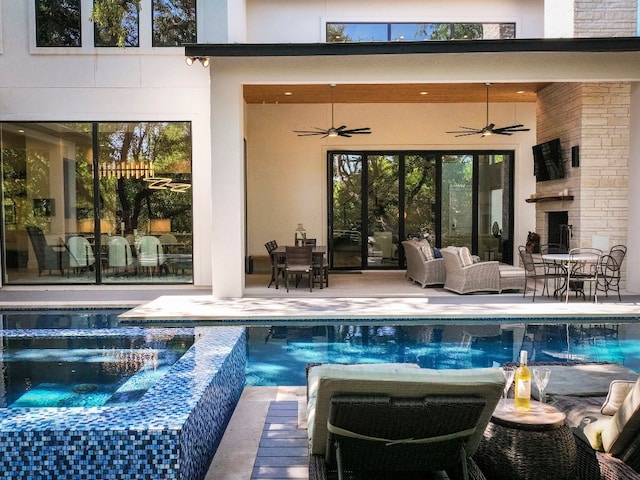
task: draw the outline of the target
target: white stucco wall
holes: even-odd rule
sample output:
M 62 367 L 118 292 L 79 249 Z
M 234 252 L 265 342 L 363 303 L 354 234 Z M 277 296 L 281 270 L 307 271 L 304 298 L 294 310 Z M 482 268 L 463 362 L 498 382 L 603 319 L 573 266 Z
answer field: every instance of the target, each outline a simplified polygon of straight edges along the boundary
M 385 0 L 375 0 L 347 2 L 339 0 L 309 0 L 294 2 L 287 0 L 247 0 L 248 13 L 247 18 L 247 42 L 281 42 L 321 42 L 325 40 L 325 22 L 408 22 L 412 23 L 443 22 L 516 22 L 516 34 L 518 38 L 541 38 L 544 34 L 544 0 L 492 0 L 480 2 L 473 0 L 461 0 L 444 2 L 440 0 L 396 0 L 392 2 Z

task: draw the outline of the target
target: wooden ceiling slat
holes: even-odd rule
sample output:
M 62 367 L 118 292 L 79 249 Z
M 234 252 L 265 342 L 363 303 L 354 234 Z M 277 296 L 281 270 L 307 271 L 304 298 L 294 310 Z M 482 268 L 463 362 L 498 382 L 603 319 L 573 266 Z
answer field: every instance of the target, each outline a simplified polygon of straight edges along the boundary
M 486 87 L 484 83 L 442 84 L 337 84 L 334 88 L 335 103 L 480 103 L 486 102 Z M 331 99 L 331 87 L 327 84 L 306 84 L 295 85 L 280 84 L 276 85 L 244 85 L 244 100 L 250 104 L 271 103 L 299 104 L 312 103 L 329 103 Z M 489 88 L 489 102 L 536 102 L 537 92 L 549 85 L 548 81 L 531 83 L 492 83 Z M 421 92 L 428 92 L 423 96 Z

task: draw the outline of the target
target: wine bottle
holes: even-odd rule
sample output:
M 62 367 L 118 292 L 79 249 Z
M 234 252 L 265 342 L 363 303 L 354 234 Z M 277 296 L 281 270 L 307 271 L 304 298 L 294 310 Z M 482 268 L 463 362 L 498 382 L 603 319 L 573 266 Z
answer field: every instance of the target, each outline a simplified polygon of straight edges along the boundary
M 515 376 L 514 406 L 517 411 L 528 411 L 530 408 L 531 386 L 531 373 L 527 365 L 527 353 L 524 349 L 520 354 L 520 364 L 516 371 Z

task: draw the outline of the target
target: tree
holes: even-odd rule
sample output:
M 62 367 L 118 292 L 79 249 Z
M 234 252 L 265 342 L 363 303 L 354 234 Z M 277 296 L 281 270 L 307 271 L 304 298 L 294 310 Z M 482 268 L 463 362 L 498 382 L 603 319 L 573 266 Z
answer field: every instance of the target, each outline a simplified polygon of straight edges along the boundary
M 96 45 L 101 46 L 116 46 L 120 47 L 131 46 L 137 46 L 138 42 L 138 13 L 141 7 L 141 0 L 94 0 L 94 4 L 90 20 L 96 24 Z
M 38 47 L 54 47 L 58 46 L 69 47 L 77 47 L 81 45 L 81 29 L 80 0 L 38 0 L 36 3 L 36 42 Z

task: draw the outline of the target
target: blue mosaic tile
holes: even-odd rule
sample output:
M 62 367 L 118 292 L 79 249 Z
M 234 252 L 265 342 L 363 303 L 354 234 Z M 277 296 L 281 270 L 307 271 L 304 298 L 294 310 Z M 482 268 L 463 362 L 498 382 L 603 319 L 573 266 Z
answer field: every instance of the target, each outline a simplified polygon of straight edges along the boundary
M 161 479 L 200 480 L 204 478 L 244 386 L 246 362 L 246 333 L 243 327 L 220 327 L 213 329 L 186 329 L 197 337 L 197 341 L 169 370 L 163 379 L 148 390 L 139 401 L 131 405 L 69 408 L 0 408 L 0 466 L 3 478 L 20 479 L 128 480 Z M 150 331 L 143 328 L 123 328 L 100 331 L 72 330 L 7 330 L 1 333 L 6 336 L 70 336 L 97 335 L 138 336 Z M 167 333 L 176 333 L 176 329 L 167 329 Z

